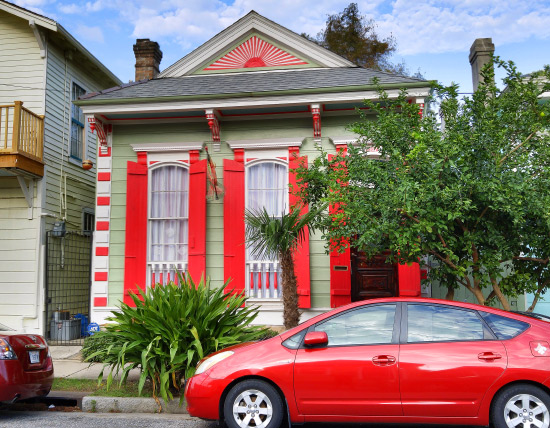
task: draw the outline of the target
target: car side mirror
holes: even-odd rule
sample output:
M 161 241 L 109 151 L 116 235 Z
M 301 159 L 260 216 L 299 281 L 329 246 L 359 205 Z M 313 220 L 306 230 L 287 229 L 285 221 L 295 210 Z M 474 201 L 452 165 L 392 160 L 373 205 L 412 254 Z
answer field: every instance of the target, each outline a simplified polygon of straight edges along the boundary
M 328 337 L 325 331 L 314 331 L 312 332 L 307 333 L 304 339 L 304 346 L 327 345 L 328 343 Z

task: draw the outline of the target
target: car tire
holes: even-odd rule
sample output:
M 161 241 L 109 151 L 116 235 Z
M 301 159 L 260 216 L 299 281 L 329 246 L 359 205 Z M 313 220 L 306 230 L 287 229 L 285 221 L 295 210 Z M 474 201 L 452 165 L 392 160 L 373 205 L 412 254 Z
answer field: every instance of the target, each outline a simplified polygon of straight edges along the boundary
M 520 427 L 527 428 L 531 427 L 544 426 L 548 427 L 550 423 L 550 395 L 542 389 L 536 386 L 528 384 L 515 384 L 499 392 L 494 401 L 491 410 L 491 420 L 495 428 L 513 428 Z
M 232 387 L 226 397 L 224 404 L 224 417 L 227 427 L 232 428 L 243 428 L 247 427 L 266 428 L 279 428 L 282 422 L 284 409 L 282 398 L 275 388 L 268 383 L 264 381 L 254 379 L 241 382 Z

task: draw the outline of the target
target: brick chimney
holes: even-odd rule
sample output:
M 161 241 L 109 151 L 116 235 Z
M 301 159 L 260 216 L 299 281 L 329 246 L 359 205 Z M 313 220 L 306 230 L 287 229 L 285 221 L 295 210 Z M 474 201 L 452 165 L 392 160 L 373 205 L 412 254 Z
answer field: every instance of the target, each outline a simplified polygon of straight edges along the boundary
M 159 67 L 162 57 L 162 52 L 160 49 L 159 44 L 148 39 L 137 39 L 133 47 L 136 60 L 135 69 L 135 80 L 138 81 L 146 79 L 154 79 L 159 73 Z
M 483 78 L 480 73 L 485 65 L 490 62 L 491 56 L 494 52 L 495 48 L 491 38 L 478 38 L 473 43 L 470 50 L 469 60 L 471 65 L 472 73 L 473 90 L 476 91 L 480 83 L 483 83 Z

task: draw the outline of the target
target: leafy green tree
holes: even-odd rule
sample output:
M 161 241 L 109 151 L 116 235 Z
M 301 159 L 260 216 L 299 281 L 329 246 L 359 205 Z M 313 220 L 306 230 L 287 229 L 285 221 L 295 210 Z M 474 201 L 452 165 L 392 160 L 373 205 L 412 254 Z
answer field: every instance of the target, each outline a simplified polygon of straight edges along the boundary
M 406 75 L 411 74 L 404 62 L 393 64 L 389 60 L 396 49 L 396 42 L 393 37 L 381 38 L 376 32 L 376 25 L 374 20 L 369 20 L 360 14 L 357 3 L 351 3 L 340 13 L 327 16 L 325 29 L 318 33 L 317 37 L 312 37 L 304 33 L 302 36 L 338 54 L 361 67 L 391 72 L 395 74 Z M 416 72 L 415 77 L 423 78 L 420 74 Z
M 482 305 L 496 297 L 506 309 L 510 308 L 506 297 L 527 291 L 544 292 L 548 286 L 548 260 L 550 253 L 550 104 L 540 97 L 550 86 L 550 68 L 526 78 L 518 72 L 513 64 L 496 59 L 495 64 L 506 71 L 504 91 L 495 86 L 493 66 L 484 69 L 484 81 L 470 98 L 459 99 L 457 86 L 435 86 L 433 91 L 440 104 L 440 112 L 421 115 L 417 104 L 410 103 L 404 90 L 397 99 L 390 99 L 381 89 L 379 102 L 366 102 L 370 110 L 350 129 L 361 136 L 356 146 L 349 146 L 349 156 L 340 155 L 330 162 L 322 151 L 310 168 L 298 171 L 299 179 L 309 185 L 301 187 L 301 195 L 314 206 L 323 203 L 337 204 L 339 208 L 321 222 L 331 243 L 351 243 L 371 256 L 389 250 L 388 261 L 425 263 L 427 256 L 437 261 L 437 267 L 429 271 L 429 279 L 437 279 L 448 287 L 448 298 L 452 298 L 457 287 L 464 286 Z M 381 156 L 366 156 L 372 147 L 377 148 Z M 484 289 L 491 290 L 486 299 Z
M 297 248 L 308 232 L 312 233 L 314 229 L 308 226 L 321 212 L 325 208 L 322 203 L 317 210 L 308 212 L 302 215 L 299 208 L 295 207 L 290 213 L 282 213 L 280 217 L 271 216 L 265 209 L 257 211 L 247 210 L 245 214 L 246 232 L 246 240 L 250 247 L 253 254 L 261 258 L 270 259 L 278 259 L 281 265 L 282 275 L 283 316 L 285 330 L 299 325 L 300 313 L 298 307 L 297 280 L 294 269 L 293 251 Z

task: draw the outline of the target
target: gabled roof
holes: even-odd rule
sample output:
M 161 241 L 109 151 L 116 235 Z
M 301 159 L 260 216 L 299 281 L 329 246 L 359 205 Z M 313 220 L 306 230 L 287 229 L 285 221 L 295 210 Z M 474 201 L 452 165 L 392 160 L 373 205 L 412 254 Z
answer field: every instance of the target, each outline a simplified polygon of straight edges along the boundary
M 302 60 L 305 64 L 313 64 L 318 67 L 332 68 L 337 67 L 357 67 L 356 65 L 344 58 L 312 42 L 292 31 L 268 19 L 254 11 L 252 11 L 219 33 L 199 47 L 160 73 L 159 77 L 182 77 L 205 69 L 225 55 L 249 40 L 252 36 L 256 35 L 262 40 L 269 43 L 273 41 L 278 49 Z
M 233 97 L 274 95 L 293 92 L 334 92 L 356 90 L 368 87 L 374 88 L 376 78 L 381 86 L 399 88 L 411 87 L 426 88 L 431 83 L 421 79 L 406 77 L 359 67 L 341 68 L 325 68 L 260 72 L 235 73 L 207 75 L 197 75 L 169 78 L 163 78 L 137 82 L 99 92 L 85 95 L 78 104 L 100 104 L 105 101 L 109 100 L 113 102 L 127 100 L 131 100 L 135 102 L 139 100 L 166 99 L 193 97 L 193 99 L 217 97 Z
M 11 3 L 4 0 L 0 0 L 0 9 L 12 15 L 16 16 L 29 22 L 33 21 L 35 25 L 39 26 L 58 35 L 72 46 L 111 80 L 118 85 L 122 84 L 122 81 L 115 75 L 81 44 L 65 29 L 58 23 L 54 20 Z

